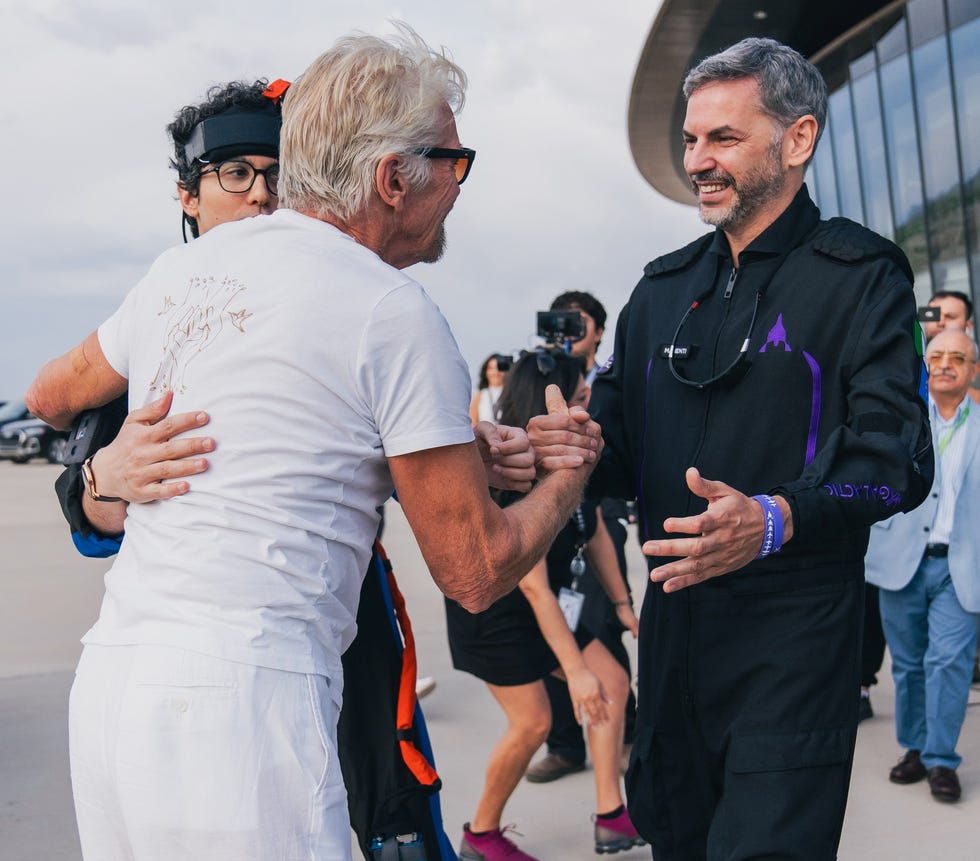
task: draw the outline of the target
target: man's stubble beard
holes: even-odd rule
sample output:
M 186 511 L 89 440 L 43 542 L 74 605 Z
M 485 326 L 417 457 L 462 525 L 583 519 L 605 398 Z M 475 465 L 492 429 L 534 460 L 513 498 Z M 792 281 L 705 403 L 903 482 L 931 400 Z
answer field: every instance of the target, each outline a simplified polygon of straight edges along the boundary
M 736 185 L 734 178 L 724 171 L 711 171 L 695 175 L 694 179 L 702 181 L 714 179 L 727 182 L 734 192 L 734 199 L 727 209 L 699 206 L 699 216 L 703 222 L 726 231 L 746 222 L 763 206 L 781 195 L 785 187 L 787 174 L 781 167 L 782 134 L 778 139 L 773 141 L 767 152 L 764 163 L 757 168 L 746 173 L 740 185 Z

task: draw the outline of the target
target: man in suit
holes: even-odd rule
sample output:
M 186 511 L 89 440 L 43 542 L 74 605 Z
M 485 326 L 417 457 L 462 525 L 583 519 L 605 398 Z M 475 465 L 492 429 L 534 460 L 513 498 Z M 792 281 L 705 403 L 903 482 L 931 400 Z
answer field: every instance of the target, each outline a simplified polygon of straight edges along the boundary
M 896 694 L 896 727 L 898 742 L 907 750 L 889 775 L 892 782 L 909 785 L 927 778 L 932 795 L 939 801 L 956 802 L 962 793 L 956 771 L 961 760 L 955 749 L 966 711 L 980 616 L 980 537 L 975 526 L 980 520 L 980 412 L 967 394 L 977 370 L 977 346 L 964 331 L 946 330 L 936 335 L 928 344 L 930 410 L 937 461 L 935 482 L 927 500 L 915 510 L 895 516 L 873 527 L 866 563 L 867 579 L 880 587 L 880 606 L 884 633 L 892 655 Z

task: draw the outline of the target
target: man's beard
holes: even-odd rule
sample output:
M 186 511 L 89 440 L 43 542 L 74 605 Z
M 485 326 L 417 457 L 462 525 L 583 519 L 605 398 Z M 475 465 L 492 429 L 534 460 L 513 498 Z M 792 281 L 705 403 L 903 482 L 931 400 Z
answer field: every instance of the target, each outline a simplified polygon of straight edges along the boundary
M 435 263 L 442 257 L 445 251 L 447 243 L 445 224 L 443 223 L 439 227 L 435 236 L 429 246 L 422 251 L 419 262 L 426 263 Z
M 749 220 L 763 206 L 780 195 L 785 187 L 786 175 L 782 168 L 781 157 L 782 135 L 771 144 L 764 162 L 754 169 L 747 171 L 739 185 L 728 172 L 720 170 L 705 171 L 692 176 L 692 187 L 698 195 L 697 182 L 724 182 L 732 189 L 733 199 L 727 208 L 699 205 L 699 215 L 702 221 L 723 230 L 729 230 Z

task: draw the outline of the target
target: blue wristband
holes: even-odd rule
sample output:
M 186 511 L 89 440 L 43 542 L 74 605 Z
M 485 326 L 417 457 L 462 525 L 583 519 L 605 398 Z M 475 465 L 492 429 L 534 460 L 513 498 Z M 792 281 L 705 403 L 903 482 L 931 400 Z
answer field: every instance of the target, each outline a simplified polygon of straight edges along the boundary
M 784 534 L 784 523 L 781 510 L 775 499 L 768 495 L 758 495 L 751 497 L 761 505 L 764 517 L 764 534 L 761 548 L 755 559 L 762 559 L 781 550 Z

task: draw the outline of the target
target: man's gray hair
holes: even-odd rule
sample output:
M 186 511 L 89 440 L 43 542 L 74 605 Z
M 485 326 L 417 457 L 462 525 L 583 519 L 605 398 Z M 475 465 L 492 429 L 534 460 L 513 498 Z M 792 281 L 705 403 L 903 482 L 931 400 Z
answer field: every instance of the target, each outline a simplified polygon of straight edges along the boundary
M 825 128 L 828 96 L 826 84 L 818 69 L 795 50 L 773 39 L 752 37 L 744 39 L 721 52 L 704 59 L 687 74 L 683 86 L 683 94 L 687 100 L 698 90 L 708 84 L 751 77 L 756 80 L 759 90 L 762 110 L 785 129 L 801 117 L 809 114 L 814 116 L 818 126 L 814 149 Z
M 281 172 L 279 188 L 281 206 L 312 212 L 316 216 L 334 216 L 345 221 L 364 209 L 374 188 L 376 166 L 385 155 L 395 154 L 403 158 L 403 176 L 412 188 L 423 186 L 431 177 L 431 161 L 415 154 L 418 149 L 437 145 L 445 130 L 444 105 L 457 114 L 465 100 L 466 74 L 441 52 L 433 51 L 407 24 L 397 23 L 398 34 L 387 40 L 361 33 L 344 37 L 312 63 L 285 96 L 280 144 Z

